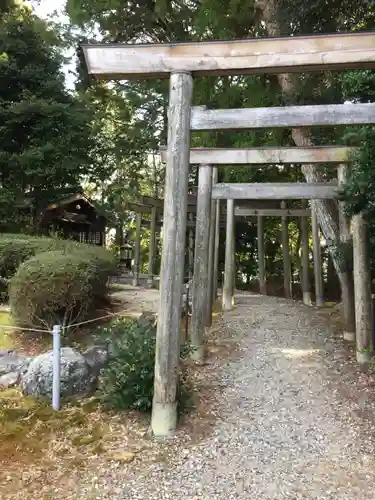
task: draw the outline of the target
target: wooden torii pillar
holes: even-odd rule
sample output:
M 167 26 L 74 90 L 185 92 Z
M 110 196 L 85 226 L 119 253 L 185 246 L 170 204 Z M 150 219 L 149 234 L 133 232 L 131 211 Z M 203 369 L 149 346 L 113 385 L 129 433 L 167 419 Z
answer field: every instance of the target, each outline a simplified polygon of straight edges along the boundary
M 135 237 L 134 254 L 133 277 L 133 286 L 139 286 L 140 261 L 141 236 L 141 218 L 142 214 L 138 211 L 136 214 L 136 226 Z
M 149 288 L 153 288 L 154 284 L 154 269 L 155 265 L 156 245 L 156 237 L 157 215 L 157 207 L 154 205 L 151 212 L 150 233 L 149 253 L 148 266 L 148 278 L 147 283 Z
M 226 229 L 225 252 L 225 260 L 224 277 L 222 301 L 222 307 L 224 311 L 228 311 L 232 309 L 234 301 L 233 293 L 234 291 L 234 278 L 235 268 L 234 254 L 235 250 L 234 241 L 234 199 L 227 199 L 227 216 Z
M 283 265 L 284 291 L 285 298 L 290 299 L 292 298 L 291 269 L 291 265 L 289 243 L 289 223 L 287 215 L 282 215 L 282 243 Z M 284 210 L 288 209 L 285 201 L 281 202 L 281 208 Z
M 209 244 L 208 267 L 208 291 L 206 303 L 206 319 L 205 324 L 209 327 L 212 323 L 212 315 L 213 303 L 215 299 L 216 290 L 215 289 L 215 249 L 216 231 L 220 231 L 220 213 L 218 216 L 216 209 L 217 201 L 213 200 L 210 192 L 211 204 L 211 218 L 209 224 Z M 218 183 L 218 170 L 215 166 L 212 171 L 212 184 Z M 216 217 L 219 217 L 218 224 L 216 224 Z
M 164 241 L 162 253 L 159 317 L 157 331 L 155 373 L 155 385 L 152 418 L 152 430 L 157 437 L 169 435 L 175 430 L 177 422 L 177 406 L 176 397 L 178 382 L 179 344 L 180 336 L 179 327 L 185 243 L 189 162 L 190 129 L 197 123 L 191 112 L 192 90 L 193 85 L 192 72 L 197 75 L 215 75 L 260 73 L 281 73 L 305 70 L 355 69 L 364 68 L 375 63 L 375 33 L 337 34 L 336 35 L 258 39 L 216 42 L 198 42 L 160 45 L 150 44 L 87 45 L 83 47 L 88 73 L 99 78 L 111 79 L 150 78 L 170 78 L 168 140 L 168 161 L 166 171 L 164 210 Z M 371 122 L 374 112 L 368 108 L 372 104 L 357 104 L 346 108 L 322 106 L 321 111 L 304 109 L 285 110 L 283 126 L 327 125 L 327 118 L 332 117 L 335 125 L 358 123 L 360 114 L 362 124 Z M 284 108 L 263 108 L 260 121 L 243 119 L 243 110 L 227 110 L 232 125 L 253 128 L 256 122 L 270 127 L 276 111 Z M 216 128 L 232 128 L 227 123 L 218 123 L 213 113 Z M 292 118 L 292 124 L 285 122 L 285 117 Z M 277 58 L 268 56 L 277 53 Z
M 324 306 L 323 280 L 322 271 L 321 248 L 320 235 L 319 231 L 319 227 L 317 215 L 315 210 L 313 207 L 312 212 L 312 235 L 313 243 L 314 265 L 314 271 L 315 293 L 315 303 L 316 307 L 320 307 Z
M 342 287 L 342 301 L 344 321 L 344 330 L 343 335 L 344 339 L 351 342 L 355 342 L 356 320 L 354 293 L 354 283 L 351 279 Z M 352 236 L 350 230 L 350 221 L 345 214 L 345 206 L 344 202 L 339 201 L 338 205 L 339 211 L 339 220 L 340 240 L 341 244 L 346 245 L 350 247 L 352 243 Z M 337 171 L 338 177 L 338 181 L 340 186 L 344 185 L 346 181 L 348 173 L 348 166 L 345 164 L 340 164 Z M 364 257 L 367 253 L 367 250 L 364 250 Z M 354 255 L 353 257 L 353 264 L 354 262 Z
M 309 220 L 307 216 L 303 216 L 301 219 L 301 232 L 302 264 L 302 268 L 301 285 L 302 291 L 303 301 L 305 305 L 311 306 L 310 276 L 309 269 Z M 308 204 L 307 200 L 303 200 L 303 208 L 307 208 Z
M 212 167 L 209 165 L 200 165 L 198 177 L 198 192 L 197 203 L 196 226 L 195 251 L 193 280 L 192 301 L 192 313 L 190 337 L 193 349 L 192 358 L 197 361 L 202 361 L 204 357 L 203 337 L 207 311 L 207 299 L 209 291 L 209 245 L 211 209 L 212 173 Z
M 257 235 L 258 257 L 258 264 L 259 284 L 259 288 L 260 294 L 266 295 L 267 291 L 266 287 L 265 264 L 265 253 L 264 230 L 264 217 L 261 215 L 257 215 Z

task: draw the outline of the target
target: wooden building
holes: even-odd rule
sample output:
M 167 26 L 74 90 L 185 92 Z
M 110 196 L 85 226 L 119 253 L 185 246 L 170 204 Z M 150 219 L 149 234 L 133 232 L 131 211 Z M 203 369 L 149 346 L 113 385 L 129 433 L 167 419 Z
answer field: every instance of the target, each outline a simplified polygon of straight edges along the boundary
M 59 233 L 64 239 L 72 239 L 84 243 L 99 245 L 105 245 L 105 231 L 107 219 L 96 205 L 82 192 L 78 192 L 70 196 L 54 203 L 49 204 L 39 215 L 39 230 L 43 234 Z

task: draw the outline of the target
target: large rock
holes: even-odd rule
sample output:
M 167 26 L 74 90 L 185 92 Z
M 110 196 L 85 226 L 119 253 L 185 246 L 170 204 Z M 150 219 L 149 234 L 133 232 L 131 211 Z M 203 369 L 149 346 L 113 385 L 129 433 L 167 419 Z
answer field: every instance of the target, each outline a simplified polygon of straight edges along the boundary
M 105 366 L 108 360 L 109 355 L 108 350 L 108 344 L 104 345 L 96 345 L 92 346 L 85 351 L 83 355 L 91 370 L 94 375 L 98 376 L 100 372 L 101 368 Z
M 3 375 L 0 376 L 0 390 L 11 388 L 15 386 L 19 383 L 20 377 L 20 373 L 18 372 L 10 372 L 10 373 Z
M 70 347 L 65 347 L 61 349 L 61 368 L 60 375 L 61 379 L 60 392 L 63 397 L 80 393 L 90 392 L 95 386 L 97 378 L 84 356 Z M 31 362 L 27 371 L 22 377 L 21 383 L 21 387 L 24 394 L 39 397 L 50 397 L 52 393 L 53 369 L 53 352 L 52 350 L 37 357 Z
M 13 372 L 23 373 L 26 372 L 33 358 L 22 355 L 13 350 L 0 350 L 0 376 Z

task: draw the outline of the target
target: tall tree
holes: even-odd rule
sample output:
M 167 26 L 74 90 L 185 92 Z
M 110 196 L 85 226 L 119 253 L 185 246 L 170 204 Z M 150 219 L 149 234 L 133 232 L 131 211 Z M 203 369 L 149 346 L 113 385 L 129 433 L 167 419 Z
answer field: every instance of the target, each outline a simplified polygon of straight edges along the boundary
M 26 194 L 30 194 L 32 199 L 37 201 L 34 214 L 56 189 L 77 184 L 80 178 L 90 168 L 90 161 L 87 153 L 90 141 L 90 130 L 87 111 L 83 104 L 66 90 L 64 83 L 64 76 L 61 70 L 63 60 L 58 49 L 58 35 L 24 5 L 8 2 L 7 9 L 0 13 L 0 207 L 2 227 L 15 220 L 15 199 L 21 206 Z
M 260 25 L 264 25 L 267 35 L 278 36 L 282 34 L 304 34 L 314 32 L 330 32 L 353 29 L 361 23 L 361 27 L 370 20 L 372 15 L 367 2 L 363 0 L 355 3 L 351 2 L 333 1 L 328 7 L 326 2 L 318 0 L 312 4 L 295 0 L 291 2 L 284 0 L 256 0 L 256 7 L 259 15 L 258 20 Z M 336 203 L 330 201 L 316 200 L 313 204 L 317 212 L 322 231 L 327 241 L 334 242 L 339 241 L 339 232 Z M 285 103 L 290 104 L 298 102 L 299 91 L 298 86 L 298 77 L 290 74 L 279 74 L 277 77 Z M 292 140 L 299 147 L 311 146 L 315 143 L 313 134 L 310 129 L 292 129 Z M 351 281 L 350 271 L 342 268 L 333 245 L 331 250 L 335 266 L 341 285 L 344 285 Z M 324 73 L 320 73 L 305 79 L 309 82 L 313 80 L 316 84 L 331 88 L 340 80 Z M 307 165 L 302 167 L 302 172 L 308 182 L 318 182 L 323 180 L 319 171 L 314 165 Z M 304 85 L 304 94 L 308 96 L 313 94 L 312 89 L 307 93 L 308 86 Z M 320 103 L 324 97 L 319 92 Z M 342 99 L 343 95 L 339 95 L 335 98 Z

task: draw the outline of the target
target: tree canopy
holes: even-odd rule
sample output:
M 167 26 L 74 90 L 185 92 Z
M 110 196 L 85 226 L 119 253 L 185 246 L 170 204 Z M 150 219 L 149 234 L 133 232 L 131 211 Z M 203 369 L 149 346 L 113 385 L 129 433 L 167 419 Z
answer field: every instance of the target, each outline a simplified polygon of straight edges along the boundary
M 0 162 L 1 182 L 0 201 L 2 224 L 15 222 L 14 200 L 21 208 L 26 195 L 38 194 L 39 202 L 47 193 L 63 187 L 77 183 L 90 166 L 88 151 L 91 138 L 89 117 L 83 102 L 72 95 L 65 88 L 58 34 L 51 30 L 45 22 L 38 18 L 23 4 L 9 4 L 8 9 L 1 14 L 0 35 L 0 69 L 2 77 L 0 83 Z
M 152 0 L 120 2 L 116 0 L 67 0 L 66 9 L 71 25 L 63 28 L 44 22 L 21 4 L 7 3 L 1 13 L 0 40 L 0 64 L 3 79 L 0 83 L 0 153 L 1 187 L 0 210 L 4 221 L 13 220 L 13 207 L 9 202 L 31 192 L 46 193 L 65 186 L 83 182 L 88 190 L 102 202 L 111 214 L 110 225 L 132 224 L 125 203 L 141 194 L 163 195 L 163 168 L 157 160 L 157 150 L 166 143 L 168 95 L 168 82 L 162 81 L 101 83 L 92 81 L 85 71 L 80 45 L 84 41 L 133 42 L 159 42 L 244 38 L 248 37 L 366 30 L 375 28 L 375 7 L 365 0 L 354 2 L 343 0 L 303 2 L 299 0 L 182 0 Z M 253 107 L 305 104 L 341 103 L 348 100 L 366 102 L 374 100 L 375 72 L 367 70 L 296 75 L 287 79 L 272 75 L 262 75 L 195 79 L 193 104 L 204 104 L 213 108 Z M 365 210 L 374 228 L 375 190 L 369 189 L 375 182 L 373 163 L 375 135 L 372 127 L 352 129 L 334 128 L 297 131 L 286 129 L 236 132 L 194 133 L 192 139 L 192 146 L 245 147 L 275 145 L 279 146 L 346 143 L 359 146 L 353 162 L 353 171 L 344 194 L 350 214 Z M 329 168 L 264 166 L 235 168 L 228 166 L 219 170 L 219 181 L 240 182 L 284 180 L 320 180 L 334 175 Z M 256 241 L 253 221 L 239 224 L 238 252 L 241 270 L 245 275 L 254 274 L 254 260 L 243 255 L 253 255 Z M 62 42 L 78 54 L 75 91 L 68 91 L 64 85 Z M 321 202 L 322 231 L 326 238 L 333 241 L 338 238 L 337 212 L 334 203 Z M 268 252 L 277 260 L 279 220 L 266 219 L 266 244 Z M 291 221 L 296 236 L 292 246 L 297 266 L 299 257 L 298 221 Z M 197 184 L 196 171 L 192 169 L 190 184 Z

